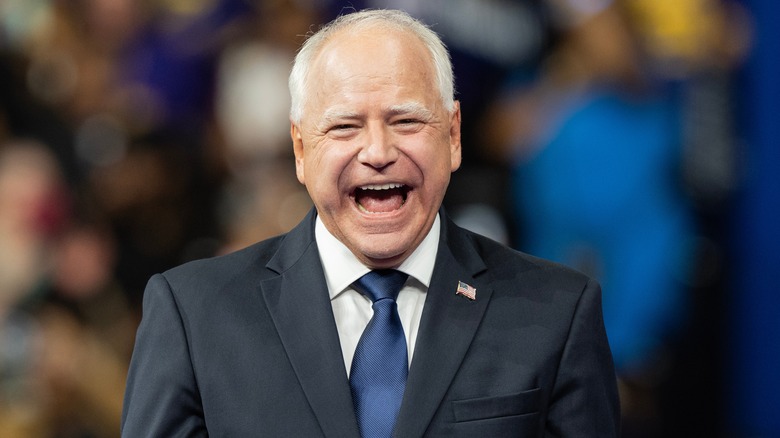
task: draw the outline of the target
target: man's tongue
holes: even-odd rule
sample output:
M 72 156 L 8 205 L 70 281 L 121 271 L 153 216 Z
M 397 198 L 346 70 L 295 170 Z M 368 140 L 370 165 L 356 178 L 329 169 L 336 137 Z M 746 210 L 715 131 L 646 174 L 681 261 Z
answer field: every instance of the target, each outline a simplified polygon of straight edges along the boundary
M 378 190 L 367 190 L 357 189 L 355 196 L 356 202 L 364 209 L 370 212 L 375 213 L 388 212 L 393 211 L 399 208 L 403 205 L 404 200 L 403 192 L 399 187 L 394 189 Z

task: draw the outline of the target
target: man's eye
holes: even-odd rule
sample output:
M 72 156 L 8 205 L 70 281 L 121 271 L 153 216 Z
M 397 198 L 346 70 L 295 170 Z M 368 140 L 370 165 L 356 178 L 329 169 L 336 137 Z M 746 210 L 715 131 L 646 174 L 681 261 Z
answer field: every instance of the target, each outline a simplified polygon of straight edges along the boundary
M 414 133 L 418 131 L 423 127 L 423 123 L 420 119 L 412 118 L 406 118 L 402 119 L 399 119 L 394 122 L 394 124 L 398 132 L 405 133 Z
M 350 138 L 356 134 L 359 127 L 358 125 L 349 123 L 343 124 L 337 124 L 332 126 L 327 130 L 327 134 L 334 138 L 341 139 L 345 139 Z

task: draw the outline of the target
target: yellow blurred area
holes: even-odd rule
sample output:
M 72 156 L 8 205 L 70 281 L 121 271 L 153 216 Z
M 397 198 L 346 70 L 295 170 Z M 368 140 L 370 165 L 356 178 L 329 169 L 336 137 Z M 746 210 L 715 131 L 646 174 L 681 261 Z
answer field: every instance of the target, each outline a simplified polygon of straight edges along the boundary
M 747 28 L 745 13 L 734 4 L 727 4 L 714 0 L 622 0 L 622 4 L 631 20 L 635 23 L 636 31 L 650 56 L 661 61 L 669 74 L 679 76 L 716 61 L 717 55 L 724 52 L 722 44 L 739 45 L 744 49 Z

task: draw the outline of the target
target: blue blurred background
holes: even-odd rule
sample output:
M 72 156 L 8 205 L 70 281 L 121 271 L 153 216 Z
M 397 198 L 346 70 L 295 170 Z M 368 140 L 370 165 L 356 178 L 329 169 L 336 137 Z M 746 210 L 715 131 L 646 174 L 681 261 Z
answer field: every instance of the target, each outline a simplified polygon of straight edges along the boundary
M 124 381 L 140 312 L 140 301 L 148 276 L 189 260 L 226 253 L 290 229 L 312 205 L 295 178 L 289 137 L 287 77 L 294 53 L 308 31 L 338 15 L 366 7 L 403 9 L 434 27 L 451 49 L 464 125 L 464 166 L 454 175 L 444 206 L 458 223 L 521 250 L 566 263 L 599 279 L 603 285 L 605 322 L 618 369 L 625 437 L 780 437 L 780 290 L 772 280 L 780 265 L 780 67 L 780 3 L 767 0 L 167 0 L 0 0 L 0 437 L 118 437 Z

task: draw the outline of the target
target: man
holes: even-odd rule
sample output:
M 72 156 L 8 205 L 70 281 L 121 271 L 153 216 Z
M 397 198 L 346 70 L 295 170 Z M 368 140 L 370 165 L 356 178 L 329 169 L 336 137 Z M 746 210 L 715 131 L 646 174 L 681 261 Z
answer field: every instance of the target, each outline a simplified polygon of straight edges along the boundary
M 297 175 L 310 194 L 316 208 L 291 232 L 224 257 L 191 263 L 152 278 L 144 296 L 144 313 L 131 366 L 123 416 L 124 436 L 272 436 L 276 437 L 441 436 L 616 436 L 619 418 L 615 376 L 603 326 L 598 285 L 576 272 L 514 251 L 455 226 L 439 208 L 451 175 L 460 165 L 460 110 L 453 98 L 452 72 L 446 50 L 434 33 L 402 12 L 363 11 L 339 18 L 308 39 L 297 56 L 290 79 L 292 100 L 291 127 Z M 400 273 L 403 286 L 390 306 L 381 308 L 363 278 Z M 396 337 L 366 354 L 364 338 L 385 309 L 390 326 L 380 337 Z M 365 371 L 367 361 L 382 371 Z

